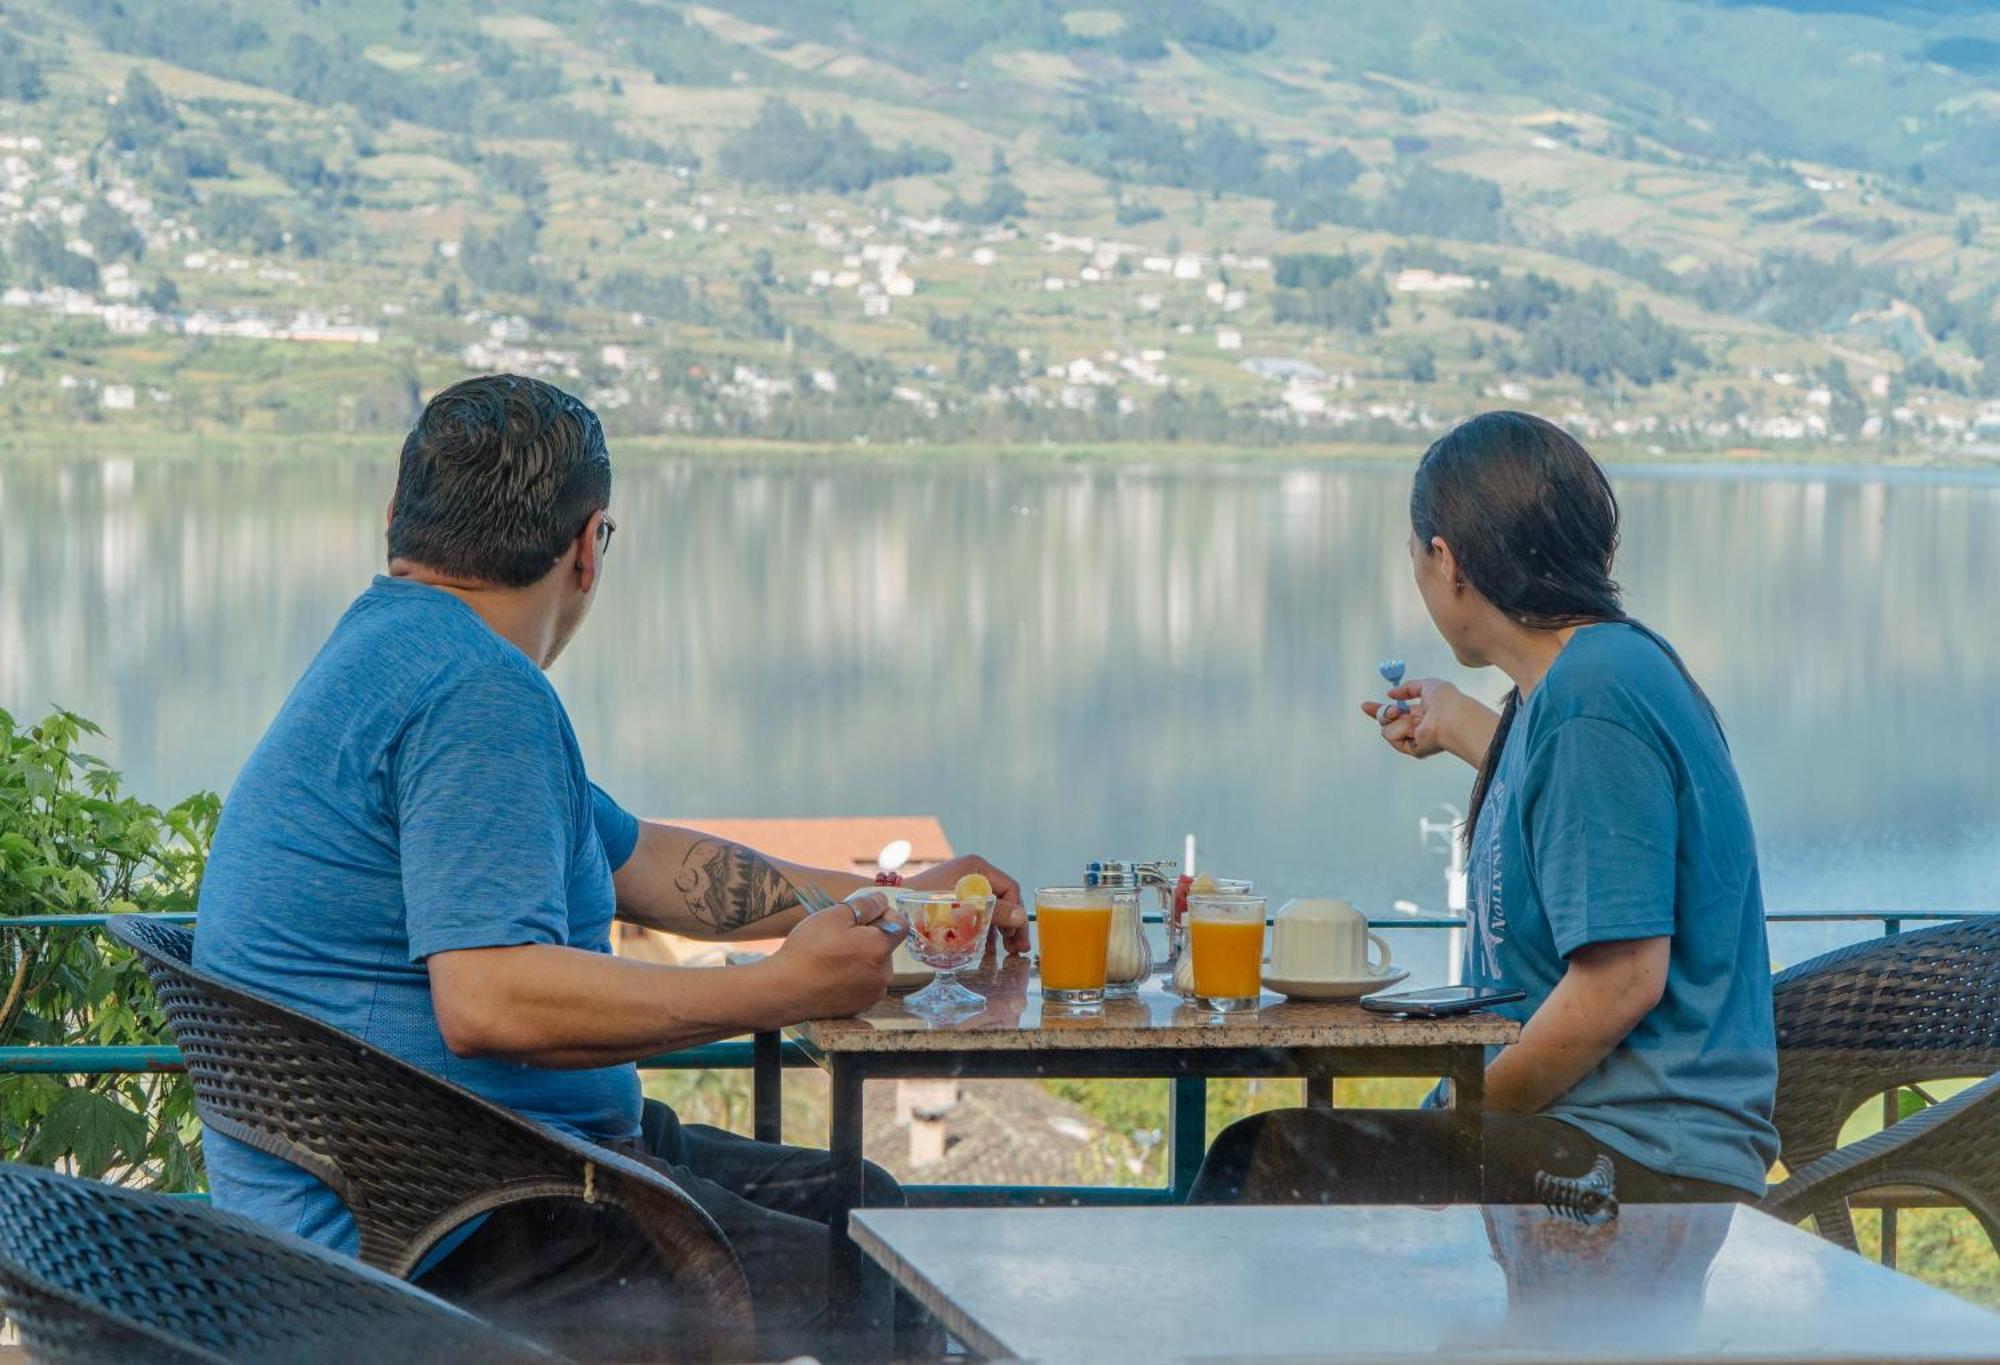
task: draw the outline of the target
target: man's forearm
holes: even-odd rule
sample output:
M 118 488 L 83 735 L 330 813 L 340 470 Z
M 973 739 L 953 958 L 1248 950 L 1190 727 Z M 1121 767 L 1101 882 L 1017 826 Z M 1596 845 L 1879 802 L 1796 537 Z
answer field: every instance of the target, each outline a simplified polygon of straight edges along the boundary
M 778 938 L 788 933 L 804 914 L 798 895 L 800 886 L 811 883 L 837 900 L 868 881 L 860 875 L 810 868 L 776 859 L 732 841 L 680 827 L 641 821 L 639 840 L 631 857 L 615 876 L 619 919 L 686 937 L 714 940 Z
M 678 968 L 553 945 L 523 945 L 438 954 L 429 960 L 434 1005 L 447 1046 L 458 1055 L 503 1057 L 514 1062 L 553 1068 L 578 1068 L 611 1065 L 718 1039 L 795 1023 L 798 1009 L 769 962 L 726 968 Z

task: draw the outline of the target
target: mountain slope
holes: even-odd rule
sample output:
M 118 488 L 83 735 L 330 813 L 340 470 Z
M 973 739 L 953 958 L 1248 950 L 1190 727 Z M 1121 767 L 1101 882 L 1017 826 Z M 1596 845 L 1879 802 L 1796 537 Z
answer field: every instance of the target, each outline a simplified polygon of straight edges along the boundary
M 1980 152 L 2000 126 L 1990 82 L 1934 59 L 1940 43 L 1975 67 L 1995 16 L 1949 3 L 1809 9 L 1640 0 L 1610 8 L 1568 0 L 1453 0 L 1345 6 L 1130 0 L 1077 9 L 1029 0 L 713 0 L 709 5 L 346 1 L 289 7 L 154 0 L 43 0 L 0 11 L 1 162 L 2 401 L 26 430 L 81 418 L 111 429 L 393 429 L 416 396 L 470 367 L 534 369 L 585 391 L 625 432 L 884 440 L 1403 441 L 1477 405 L 1535 403 L 1609 442 L 1679 448 L 1843 442 L 1876 450 L 1964 450 L 2000 419 L 2000 231 L 1981 185 L 2000 159 Z

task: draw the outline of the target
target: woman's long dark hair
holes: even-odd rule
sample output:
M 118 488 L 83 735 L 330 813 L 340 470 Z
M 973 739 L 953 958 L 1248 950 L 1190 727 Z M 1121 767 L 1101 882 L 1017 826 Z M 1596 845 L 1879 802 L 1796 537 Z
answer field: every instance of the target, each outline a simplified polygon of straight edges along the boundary
M 1510 619 L 1530 629 L 1551 630 L 1602 622 L 1625 622 L 1642 631 L 1669 655 L 1712 716 L 1714 710 L 1677 655 L 1661 638 L 1627 616 L 1612 570 L 1619 541 L 1619 505 L 1603 470 L 1577 440 L 1553 423 L 1525 413 L 1496 410 L 1465 421 L 1428 448 L 1416 471 L 1411 498 L 1411 521 L 1417 540 L 1429 554 L 1433 538 L 1441 538 L 1454 552 L 1465 580 Z M 1470 846 L 1499 758 L 1521 703 L 1516 687 L 1505 697 L 1497 728 L 1475 779 L 1462 836 Z

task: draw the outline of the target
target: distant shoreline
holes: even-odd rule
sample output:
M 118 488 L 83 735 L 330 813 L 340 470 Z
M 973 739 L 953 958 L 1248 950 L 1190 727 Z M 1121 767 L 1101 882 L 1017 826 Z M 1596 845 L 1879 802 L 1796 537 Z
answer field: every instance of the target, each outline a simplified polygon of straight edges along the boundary
M 813 443 L 743 438 L 617 437 L 610 437 L 614 456 L 647 459 L 682 457 L 779 461 L 805 459 L 878 463 L 1007 461 L 1067 464 L 1214 464 L 1327 463 L 1394 466 L 1412 464 L 1428 442 L 1416 437 L 1406 446 L 1336 442 L 1257 445 L 1102 443 Z M 196 460 L 212 456 L 280 460 L 346 457 L 395 462 L 401 439 L 394 433 L 252 433 L 73 430 L 0 434 L 0 465 L 54 459 L 143 458 L 149 460 Z M 1856 448 L 1801 450 L 1742 447 L 1711 451 L 1658 451 L 1612 443 L 1594 443 L 1591 448 L 1607 464 L 1624 471 L 1669 477 L 1721 468 L 1782 478 L 1818 474 L 1989 474 L 2000 478 L 2000 446 L 1982 446 L 1954 452 L 1896 453 Z

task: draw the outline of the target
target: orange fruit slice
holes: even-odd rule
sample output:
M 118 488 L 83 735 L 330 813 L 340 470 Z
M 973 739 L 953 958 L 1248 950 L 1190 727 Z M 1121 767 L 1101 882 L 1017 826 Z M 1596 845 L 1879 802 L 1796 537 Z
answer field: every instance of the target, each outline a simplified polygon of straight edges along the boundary
M 955 896 L 962 900 L 984 897 L 991 897 L 994 893 L 991 883 L 984 875 L 975 872 L 967 874 L 958 880 L 954 889 Z

